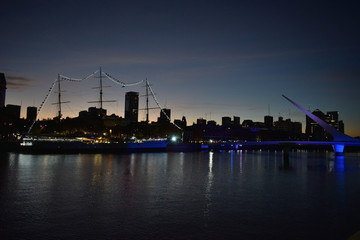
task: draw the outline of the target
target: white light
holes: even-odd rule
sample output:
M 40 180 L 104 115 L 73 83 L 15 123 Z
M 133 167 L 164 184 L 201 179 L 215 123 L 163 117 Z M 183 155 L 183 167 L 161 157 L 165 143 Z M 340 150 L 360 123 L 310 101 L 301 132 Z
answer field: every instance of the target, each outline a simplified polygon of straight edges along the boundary
M 176 142 L 177 139 L 176 136 L 173 136 L 171 139 L 171 141 Z

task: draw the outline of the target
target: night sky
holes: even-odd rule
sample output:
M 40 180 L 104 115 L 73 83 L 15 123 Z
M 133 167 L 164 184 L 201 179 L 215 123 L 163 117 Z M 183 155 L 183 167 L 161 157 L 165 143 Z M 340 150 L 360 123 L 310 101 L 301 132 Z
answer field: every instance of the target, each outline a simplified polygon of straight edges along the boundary
M 357 1 L 162 1 L 6 1 L 1 2 L 0 27 L 0 71 L 5 73 L 8 83 L 6 104 L 22 104 L 22 117 L 26 114 L 26 106 L 39 106 L 58 74 L 80 79 L 102 67 L 103 71 L 125 82 L 134 82 L 148 78 L 161 105 L 171 109 L 171 119 L 180 119 L 184 114 L 190 124 L 198 118 L 212 119 L 221 124 L 221 116 L 240 116 L 241 122 L 246 119 L 261 121 L 269 111 L 276 121 L 279 116 L 301 122 L 305 128 L 305 115 L 280 96 L 284 94 L 307 109 L 327 111 L 339 111 L 339 117 L 345 122 L 345 132 L 352 136 L 360 136 L 360 5 Z M 81 84 L 64 83 L 63 100 L 72 102 L 63 106 L 65 116 L 77 116 L 79 111 L 95 105 L 86 102 L 99 99 L 97 91 L 98 79 L 92 78 Z M 118 102 L 103 104 L 109 114 L 113 113 L 124 117 L 124 106 L 125 92 L 130 91 L 144 92 L 144 87 L 138 86 L 123 88 L 107 80 L 104 85 L 113 86 L 104 89 L 104 99 Z M 55 97 L 51 97 L 40 117 L 54 117 L 56 113 Z M 150 119 L 155 121 L 160 111 L 154 111 Z M 144 120 L 145 114 L 141 112 L 138 120 Z

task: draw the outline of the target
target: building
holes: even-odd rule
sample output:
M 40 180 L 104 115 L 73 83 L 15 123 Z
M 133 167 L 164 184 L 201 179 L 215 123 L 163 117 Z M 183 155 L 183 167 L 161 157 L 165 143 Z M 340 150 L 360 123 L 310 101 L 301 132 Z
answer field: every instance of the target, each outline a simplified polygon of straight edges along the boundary
M 231 118 L 229 117 L 222 117 L 222 126 L 227 126 L 227 127 L 231 126 Z
M 339 122 L 339 131 L 343 133 L 345 133 L 344 130 L 344 123 L 341 119 Z
M 327 123 L 332 124 L 334 124 L 331 126 L 335 127 L 339 120 L 338 112 L 336 111 L 328 111 L 326 115 L 326 119 Z
M 181 120 L 179 119 L 175 119 L 174 122 L 174 124 L 182 129 L 184 129 L 184 126 L 181 124 L 183 124 Z
M 212 120 L 209 120 L 207 123 L 207 125 L 212 126 L 216 126 L 216 121 Z
M 129 122 L 136 123 L 138 122 L 139 101 L 139 94 L 138 92 L 134 92 L 130 91 L 132 92 L 127 92 L 125 96 L 125 120 Z
M 182 120 L 176 119 L 178 120 L 174 120 L 174 124 L 178 126 L 183 129 L 185 129 L 187 125 L 186 117 L 184 116 L 183 115 Z
M 301 122 L 292 122 L 291 119 L 288 119 L 284 120 L 283 117 L 279 117 L 278 120 L 279 121 L 274 122 L 274 128 L 276 131 L 285 132 L 292 134 L 302 134 L 302 126 Z
M 160 117 L 158 118 L 158 122 L 161 123 L 169 123 L 170 121 L 171 114 L 171 110 L 169 109 L 164 108 L 164 110 L 163 108 L 161 112 L 160 110 Z
M 113 128 L 117 126 L 118 124 L 118 123 L 123 119 L 118 116 L 114 114 L 113 114 L 109 116 L 105 116 L 103 119 L 104 126 L 109 128 Z M 110 133 L 111 135 L 111 132 Z
M 94 117 L 101 117 L 106 116 L 107 112 L 107 110 L 105 109 L 93 107 L 89 107 L 88 110 L 89 116 Z
M 185 116 L 183 116 L 182 119 L 183 127 L 186 127 L 187 125 L 187 121 Z
M 4 73 L 0 73 L 0 108 L 4 108 L 5 106 L 6 89 L 6 80 L 5 75 Z
M 88 117 L 88 111 L 84 110 L 82 111 L 80 111 L 79 114 L 78 118 L 83 119 L 89 118 Z
M 33 107 L 29 106 L 28 108 L 27 106 L 27 115 L 26 120 L 28 121 L 32 121 L 36 120 L 37 114 L 37 107 Z
M 242 124 L 243 127 L 248 128 L 253 127 L 253 125 L 254 125 L 252 120 L 244 120 Z
M 198 118 L 200 119 L 197 119 L 197 125 L 201 125 L 205 126 L 207 123 L 208 122 L 204 119 L 202 118 Z
M 240 121 L 240 117 L 236 116 L 233 116 L 233 122 L 230 117 L 225 116 L 223 117 L 222 118 L 222 126 L 228 127 L 233 126 L 237 127 L 241 126 Z
M 242 128 L 241 126 L 236 127 L 232 126 L 222 126 L 214 124 L 215 123 L 212 119 L 206 125 L 206 120 L 202 119 L 198 119 L 197 123 L 187 127 L 184 132 L 184 141 L 198 142 L 205 141 L 255 141 L 255 134 L 249 129 Z
M 233 126 L 240 126 L 240 117 L 236 116 L 234 116 L 233 119 Z
M 268 115 L 266 116 L 264 116 L 264 122 L 265 128 L 270 129 L 270 130 L 273 129 L 274 125 L 272 124 L 274 124 L 273 121 L 273 117 Z
M 90 107 L 89 106 L 88 111 L 84 110 L 79 112 L 79 118 L 82 119 L 95 119 L 105 117 L 107 114 L 107 110 L 105 109 L 98 108 L 94 107 Z
M 310 139 L 313 140 L 325 140 L 326 138 L 326 133 L 324 128 L 323 128 L 317 123 L 310 118 L 311 117 L 306 116 L 306 125 L 305 132 Z M 326 116 L 323 112 L 318 109 L 317 109 L 311 113 L 313 114 L 322 120 L 326 122 Z
M 15 121 L 20 119 L 21 107 L 22 106 L 16 105 L 7 104 L 6 107 L 6 111 L 5 109 L 7 119 L 11 121 Z
M 326 122 L 337 130 L 343 133 L 344 133 L 344 124 L 342 120 L 339 121 L 339 116 L 338 111 L 328 111 L 326 115 Z
M 306 116 L 306 133 L 310 140 L 328 140 L 332 138 L 331 135 L 326 132 L 324 128 L 323 128 L 317 123 L 310 118 L 310 117 Z M 313 114 L 321 119 L 337 130 L 343 133 L 344 133 L 344 124 L 342 120 L 339 121 L 339 115 L 337 111 L 328 111 L 325 115 L 321 110 L 317 109 L 311 113 L 313 113 Z
M 291 126 L 291 132 L 295 134 L 302 134 L 302 123 L 300 122 L 292 122 L 291 124 L 292 128 Z

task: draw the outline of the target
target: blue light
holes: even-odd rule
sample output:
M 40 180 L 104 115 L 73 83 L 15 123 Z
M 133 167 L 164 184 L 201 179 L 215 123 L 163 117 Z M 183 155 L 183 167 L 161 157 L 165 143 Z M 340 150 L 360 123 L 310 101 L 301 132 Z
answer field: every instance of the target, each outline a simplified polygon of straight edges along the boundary
M 342 155 L 344 150 L 344 148 L 345 146 L 340 144 L 336 144 L 331 146 L 333 147 L 333 148 L 336 155 Z
M 342 156 L 336 156 L 335 161 L 335 170 L 338 172 L 343 172 L 345 168 L 345 164 L 344 157 Z

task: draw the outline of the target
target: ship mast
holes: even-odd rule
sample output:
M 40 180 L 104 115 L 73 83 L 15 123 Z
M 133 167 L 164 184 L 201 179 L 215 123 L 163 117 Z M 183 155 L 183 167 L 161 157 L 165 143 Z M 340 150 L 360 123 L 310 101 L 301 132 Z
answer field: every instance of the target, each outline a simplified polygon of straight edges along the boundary
M 62 115 L 61 112 L 61 87 L 60 80 L 60 76 L 58 73 L 58 110 L 59 108 L 58 113 L 58 117 L 60 121 Z
M 146 96 L 146 103 L 145 108 L 141 109 L 138 110 L 146 110 L 146 123 L 149 123 L 149 110 L 152 109 L 158 109 L 158 107 L 149 107 L 149 93 L 150 85 L 146 77 L 145 84 L 146 91 L 145 95 L 141 95 L 143 96 L 141 97 Z
M 62 116 L 62 111 L 61 104 L 64 103 L 68 103 L 71 101 L 62 102 L 61 99 L 62 95 L 61 94 L 62 90 L 61 92 L 61 83 L 60 83 L 61 81 L 60 74 L 58 74 L 57 83 L 58 81 L 58 102 L 52 104 L 58 105 L 58 117 L 56 117 L 60 120 Z
M 148 93 L 148 89 L 149 87 L 147 77 L 146 79 L 146 122 L 149 123 L 149 106 Z
M 103 103 L 106 102 L 116 102 L 116 100 L 103 100 L 103 88 L 106 87 L 111 87 L 109 86 L 103 86 L 102 72 L 102 68 L 100 66 L 100 70 L 99 72 L 100 76 L 98 77 L 99 79 L 99 87 L 94 87 L 93 89 L 97 89 L 99 88 L 99 100 L 97 101 L 90 101 L 87 103 L 99 103 L 100 105 L 100 112 L 102 116 L 103 110 Z
M 100 66 L 100 101 L 99 99 L 100 103 L 100 108 L 101 112 L 103 108 L 103 96 L 102 98 L 103 92 L 102 77 L 102 69 Z

